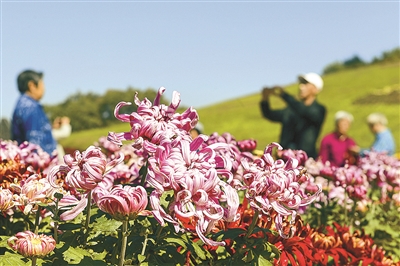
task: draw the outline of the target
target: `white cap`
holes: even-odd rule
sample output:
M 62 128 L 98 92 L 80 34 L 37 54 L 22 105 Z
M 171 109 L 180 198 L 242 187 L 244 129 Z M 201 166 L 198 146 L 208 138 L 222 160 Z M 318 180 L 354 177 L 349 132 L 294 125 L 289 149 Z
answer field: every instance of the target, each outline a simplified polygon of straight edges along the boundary
M 318 90 L 322 90 L 323 86 L 323 81 L 321 77 L 318 74 L 314 73 L 306 73 L 308 74 L 301 75 L 300 74 L 299 79 L 303 79 L 307 81 L 309 83 L 313 84 Z
M 354 118 L 353 115 L 345 111 L 339 111 L 337 112 L 336 112 L 335 116 L 335 120 L 336 122 L 342 119 L 346 119 L 350 121 L 351 122 L 353 122 Z
M 367 118 L 367 123 L 370 124 L 381 124 L 385 126 L 388 124 L 388 121 L 385 115 L 381 113 L 371 113 Z
M 204 127 L 202 123 L 198 122 L 197 122 L 196 126 L 194 128 L 198 130 L 199 132 L 203 134 L 204 132 Z

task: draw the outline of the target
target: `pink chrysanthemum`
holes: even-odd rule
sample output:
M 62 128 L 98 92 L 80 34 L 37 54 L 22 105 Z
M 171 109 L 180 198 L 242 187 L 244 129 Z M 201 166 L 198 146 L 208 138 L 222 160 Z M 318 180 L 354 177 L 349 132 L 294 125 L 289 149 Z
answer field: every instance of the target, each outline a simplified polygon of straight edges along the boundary
M 72 202 L 76 206 L 60 215 L 61 220 L 70 220 L 76 217 L 87 206 L 89 193 L 100 184 L 104 187 L 111 187 L 113 182 L 112 176 L 107 174 L 114 166 L 122 162 L 124 158 L 121 153 L 119 157 L 112 158 L 114 159 L 108 162 L 106 157 L 98 147 L 91 146 L 83 152 L 75 151 L 73 155 L 65 155 L 64 158 L 66 165 L 59 165 L 52 168 L 47 177 L 51 186 L 57 188 L 62 187 L 64 182 L 73 190 L 77 189 L 83 191 L 79 200 L 73 197 L 68 197 L 68 202 Z M 63 198 L 60 202 L 63 203 Z
M 150 213 L 145 211 L 148 202 L 148 198 L 146 190 L 140 186 L 135 187 L 129 186 L 116 185 L 109 191 L 102 188 L 98 188 L 93 192 L 94 200 L 99 208 L 103 211 L 108 213 L 115 219 L 120 221 L 129 220 L 135 219 L 138 215 L 146 215 Z
M 127 122 L 130 123 L 131 129 L 129 132 L 117 133 L 110 132 L 107 139 L 118 145 L 122 145 L 122 140 L 135 140 L 133 145 L 138 149 L 142 148 L 145 142 L 149 142 L 156 145 L 160 144 L 164 140 L 170 140 L 179 137 L 190 139 L 188 132 L 191 129 L 198 123 L 198 114 L 194 109 L 189 108 L 182 114 L 175 113 L 180 103 L 180 97 L 178 92 L 174 91 L 171 104 L 168 106 L 160 103 L 160 99 L 166 88 L 161 87 L 158 92 L 153 104 L 147 99 L 140 101 L 136 93 L 135 100 L 135 104 L 138 106 L 137 111 L 130 114 L 119 114 L 120 108 L 126 105 L 131 105 L 131 102 L 120 102 L 116 107 L 114 113 L 116 118 L 123 122 Z
M 243 160 L 242 162 L 244 170 L 243 175 L 243 181 L 246 191 L 246 197 L 249 201 L 251 207 L 268 215 L 273 208 L 278 214 L 275 220 L 276 225 L 282 237 L 290 237 L 283 233 L 282 226 L 282 222 L 287 219 L 293 221 L 300 207 L 310 204 L 318 196 L 321 191 L 321 187 L 318 187 L 317 192 L 311 196 L 304 193 L 300 186 L 301 181 L 308 179 L 300 167 L 298 169 L 298 161 L 293 158 L 285 162 L 280 159 L 275 161 L 272 156 L 272 151 L 273 147 L 282 148 L 278 143 L 272 143 L 266 147 L 264 154 L 262 157 L 250 162 Z
M 147 177 L 148 183 L 155 188 L 150 198 L 154 216 L 162 225 L 165 220 L 174 224 L 176 229 L 179 230 L 179 226 L 180 218 L 193 220 L 196 224 L 195 229 L 199 237 L 206 243 L 212 245 L 223 245 L 223 242 L 216 242 L 204 236 L 211 231 L 219 220 L 234 221 L 237 217 L 237 210 L 239 203 L 238 192 L 219 177 L 232 178 L 232 174 L 229 170 L 231 167 L 224 157 L 219 156 L 215 149 L 223 148 L 227 144 L 216 144 L 200 149 L 204 136 L 200 136 L 191 142 L 187 141 L 182 141 L 173 146 L 169 142 L 159 146 L 154 156 L 149 158 L 149 169 Z M 161 204 L 160 199 L 163 193 L 173 192 L 173 198 L 169 205 L 169 209 L 165 210 Z
M 36 257 L 38 258 L 42 258 L 49 254 L 49 253 L 53 251 L 56 245 L 56 241 L 51 236 L 47 236 L 42 234 L 38 235 L 30 231 L 24 231 L 26 232 L 21 232 L 10 238 L 9 238 L 7 242 L 9 246 L 15 250 L 23 256 L 27 258 L 32 258 Z
M 8 189 L 3 189 L 1 186 L 0 188 L 0 213 L 6 212 L 12 208 L 13 208 L 15 204 L 14 201 L 14 197 L 12 192 Z

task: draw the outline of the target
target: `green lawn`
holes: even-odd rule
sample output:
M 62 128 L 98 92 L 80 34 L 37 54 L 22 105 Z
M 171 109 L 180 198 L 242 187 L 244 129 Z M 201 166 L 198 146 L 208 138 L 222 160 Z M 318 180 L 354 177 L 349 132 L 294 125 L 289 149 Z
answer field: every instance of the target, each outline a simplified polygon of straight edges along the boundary
M 323 77 L 325 85 L 323 90 L 318 97 L 319 101 L 327 107 L 328 112 L 320 138 L 334 129 L 333 115 L 340 110 L 345 110 L 353 114 L 355 119 L 349 133 L 361 147 L 368 147 L 373 141 L 373 136 L 370 132 L 365 122 L 366 116 L 372 112 L 383 112 L 389 120 L 389 126 L 395 138 L 397 152 L 400 152 L 400 70 L 399 63 L 392 64 L 367 66 L 362 68 L 352 69 L 330 74 Z M 258 140 L 258 149 L 263 149 L 268 143 L 279 140 L 280 125 L 269 121 L 262 118 L 259 106 L 261 95 L 258 93 L 235 99 L 232 99 L 213 105 L 197 109 L 201 122 L 204 126 L 206 134 L 230 132 L 237 140 L 252 138 Z M 120 122 L 107 128 L 95 129 L 73 133 L 70 137 L 61 142 L 64 147 L 83 150 L 103 136 L 107 135 L 109 131 L 120 132 L 129 130 L 129 124 Z M 277 108 L 285 106 L 279 98 L 271 98 L 273 107 Z M 297 94 L 297 84 L 291 84 L 285 87 L 289 93 Z

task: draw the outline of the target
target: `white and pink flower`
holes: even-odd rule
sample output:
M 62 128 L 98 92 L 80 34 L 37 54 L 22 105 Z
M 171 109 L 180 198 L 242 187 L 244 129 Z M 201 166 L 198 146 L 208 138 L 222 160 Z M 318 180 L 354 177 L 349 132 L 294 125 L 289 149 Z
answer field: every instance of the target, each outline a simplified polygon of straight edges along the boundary
M 294 221 L 296 215 L 300 207 L 305 206 L 313 202 L 322 190 L 318 185 L 316 191 L 313 195 L 307 195 L 301 188 L 300 183 L 307 180 L 307 176 L 298 165 L 297 159 L 291 158 L 285 162 L 280 159 L 275 161 L 272 155 L 272 148 L 283 149 L 278 143 L 272 143 L 266 147 L 264 154 L 261 158 L 255 159 L 254 162 L 242 161 L 244 170 L 243 175 L 243 183 L 246 190 L 246 197 L 249 201 L 251 207 L 268 216 L 273 208 L 278 214 L 275 220 L 277 228 L 282 237 L 291 237 L 283 232 L 282 221 L 287 220 Z
M 91 146 L 83 152 L 76 151 L 71 155 L 65 155 L 64 157 L 65 165 L 59 165 L 52 168 L 47 177 L 52 187 L 59 188 L 63 186 L 64 182 L 73 190 L 80 190 L 81 192 L 78 198 L 71 196 L 67 200 L 62 199 L 60 202 L 67 201 L 77 206 L 60 215 L 61 220 L 70 220 L 76 217 L 87 206 L 88 200 L 91 196 L 92 190 L 99 186 L 106 188 L 113 185 L 112 175 L 107 175 L 116 165 L 122 162 L 124 158 L 122 154 L 108 161 L 106 157 L 98 147 Z
M 202 241 L 211 245 L 222 245 L 225 243 L 213 241 L 204 236 L 211 231 L 219 220 L 234 221 L 237 217 L 237 210 L 239 203 L 239 198 L 236 190 L 221 179 L 232 179 L 232 174 L 229 170 L 229 164 L 227 160 L 219 155 L 214 149 L 222 148 L 227 145 L 217 143 L 200 149 L 205 137 L 201 135 L 191 142 L 183 140 L 178 143 L 174 146 L 170 143 L 158 146 L 157 150 L 154 156 L 149 158 L 149 166 L 147 180 L 150 185 L 155 188 L 150 197 L 154 217 L 163 225 L 165 221 L 171 222 L 175 227 L 177 231 L 180 230 L 180 218 L 189 219 L 195 222 L 195 230 Z M 161 204 L 161 198 L 164 193 L 172 192 L 172 198 L 167 210 Z
M 15 235 L 7 240 L 8 245 L 19 253 L 23 256 L 27 258 L 42 258 L 46 256 L 53 251 L 56 245 L 56 241 L 51 236 L 47 236 L 42 234 L 38 235 L 30 231 L 26 231 L 24 232 L 20 232 Z
M 114 219 L 121 221 L 131 220 L 135 219 L 139 215 L 147 215 L 151 213 L 145 210 L 147 206 L 148 202 L 148 196 L 146 190 L 141 186 L 134 187 L 130 186 L 115 185 L 110 191 L 102 188 L 98 188 L 94 190 L 93 195 L 94 200 L 99 208 L 103 211 L 110 214 Z
M 119 111 L 121 107 L 132 104 L 129 102 L 120 102 L 116 107 L 114 113 L 116 118 L 123 122 L 129 122 L 132 129 L 128 132 L 116 133 L 110 132 L 107 139 L 118 145 L 122 145 L 122 140 L 134 140 L 133 146 L 140 149 L 148 142 L 154 145 L 158 145 L 164 141 L 168 141 L 173 139 L 180 138 L 189 140 L 190 136 L 188 132 L 198 123 L 198 114 L 194 109 L 188 108 L 183 114 L 175 113 L 180 103 L 180 94 L 174 90 L 171 104 L 168 106 L 160 103 L 161 96 L 164 92 L 165 88 L 161 87 L 158 92 L 153 104 L 147 99 L 140 101 L 136 93 L 135 98 L 135 104 L 138 106 L 137 111 L 130 114 L 120 114 Z
M 14 196 L 12 192 L 8 189 L 3 189 L 1 186 L 0 189 L 0 213 L 5 213 L 14 207 L 15 203 L 14 200 Z

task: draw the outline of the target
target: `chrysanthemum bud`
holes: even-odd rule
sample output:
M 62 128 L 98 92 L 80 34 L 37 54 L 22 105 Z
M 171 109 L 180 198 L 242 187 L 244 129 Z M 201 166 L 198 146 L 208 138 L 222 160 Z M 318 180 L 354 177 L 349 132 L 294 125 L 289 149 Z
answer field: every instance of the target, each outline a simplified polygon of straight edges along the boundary
M 30 231 L 26 231 L 24 232 L 18 232 L 14 237 L 9 238 L 7 242 L 9 246 L 15 250 L 23 256 L 27 258 L 32 258 L 36 257 L 38 258 L 42 258 L 49 254 L 49 253 L 53 251 L 56 245 L 56 241 L 51 236 L 47 236 L 42 234 L 38 235 Z
M 114 219 L 122 221 L 127 220 L 135 219 L 139 215 L 148 213 L 145 210 L 148 203 L 148 198 L 146 190 L 140 186 L 136 187 L 117 185 L 112 188 L 110 192 L 104 190 L 100 188 L 94 191 L 94 198 L 99 208 L 103 211 L 108 213 L 113 216 Z

